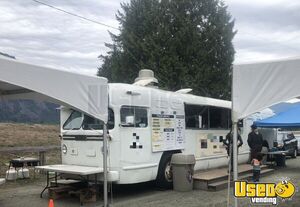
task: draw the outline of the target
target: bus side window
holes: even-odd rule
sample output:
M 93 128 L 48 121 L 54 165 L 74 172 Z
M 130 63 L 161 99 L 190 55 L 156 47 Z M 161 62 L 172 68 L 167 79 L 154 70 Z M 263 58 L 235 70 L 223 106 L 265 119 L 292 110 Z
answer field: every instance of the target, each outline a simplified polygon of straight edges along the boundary
M 230 114 L 230 110 L 225 108 L 217 107 L 210 106 L 209 109 L 209 127 L 213 129 L 228 129 L 229 127 Z
M 147 109 L 143 107 L 131 106 L 122 106 L 120 111 L 121 117 L 121 125 L 124 127 L 135 127 L 140 128 L 149 126 L 148 125 L 148 120 Z
M 208 127 L 208 106 L 196 105 L 189 104 L 185 104 L 185 110 L 186 124 L 186 128 L 193 129 L 207 129 Z
M 219 107 L 211 106 L 199 105 L 189 104 L 185 104 L 185 108 L 186 126 L 187 129 L 228 129 L 231 121 L 231 116 L 230 109 Z

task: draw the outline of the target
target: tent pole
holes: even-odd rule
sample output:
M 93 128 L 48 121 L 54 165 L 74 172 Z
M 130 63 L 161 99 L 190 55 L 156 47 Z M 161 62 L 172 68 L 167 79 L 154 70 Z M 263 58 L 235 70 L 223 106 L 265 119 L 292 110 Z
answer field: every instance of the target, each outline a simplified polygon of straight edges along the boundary
M 238 124 L 235 120 L 233 123 L 233 173 L 234 181 L 237 181 L 238 179 L 238 150 L 237 145 L 238 129 L 237 124 Z M 238 207 L 238 201 L 236 197 L 234 197 L 234 206 L 237 207 Z
M 108 200 L 107 183 L 107 151 L 107 125 L 108 124 L 104 123 L 103 128 L 103 173 L 104 171 L 103 178 L 104 178 L 103 185 L 103 191 L 104 207 L 108 207 Z

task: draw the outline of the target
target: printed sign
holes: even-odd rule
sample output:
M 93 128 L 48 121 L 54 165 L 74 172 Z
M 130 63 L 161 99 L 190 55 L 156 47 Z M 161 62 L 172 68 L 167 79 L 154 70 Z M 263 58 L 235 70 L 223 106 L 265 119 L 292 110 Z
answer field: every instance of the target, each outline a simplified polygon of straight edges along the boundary
M 156 114 L 152 114 L 152 150 L 153 152 L 169 150 L 179 149 L 183 149 L 184 147 L 184 132 L 185 126 L 184 119 L 184 115 L 174 115 Z
M 274 183 L 249 183 L 245 181 L 235 181 L 234 189 L 234 193 L 235 197 L 240 198 L 250 198 L 251 203 L 256 204 L 265 204 L 278 205 L 278 198 L 281 198 L 283 201 L 291 199 L 294 195 L 296 191 L 296 188 L 294 184 L 290 181 L 285 179 L 276 184 Z

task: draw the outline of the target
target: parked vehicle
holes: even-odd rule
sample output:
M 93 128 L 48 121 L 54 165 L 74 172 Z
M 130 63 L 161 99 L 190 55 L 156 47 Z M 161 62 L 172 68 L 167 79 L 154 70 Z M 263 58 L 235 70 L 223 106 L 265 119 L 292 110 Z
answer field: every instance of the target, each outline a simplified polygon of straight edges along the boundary
M 108 144 L 108 157 L 109 179 L 119 184 L 137 183 L 155 180 L 162 186 L 172 186 L 172 175 L 170 163 L 171 158 L 174 153 L 194 154 L 196 158 L 195 170 L 214 168 L 228 164 L 227 152 L 222 142 L 229 130 L 231 119 L 231 102 L 187 94 L 183 91 L 173 92 L 162 90 L 152 86 L 143 86 L 127 84 L 111 83 L 109 87 L 109 120 L 108 124 L 110 140 Z M 102 166 L 101 144 L 102 140 L 102 123 L 87 115 L 71 108 L 63 107 L 61 111 L 62 162 L 63 164 L 72 165 Z M 249 150 L 245 144 L 239 151 L 240 162 L 247 162 Z M 248 130 L 243 132 L 247 134 Z
M 300 136 L 296 136 L 297 142 L 298 145 L 297 146 L 298 151 L 297 149 L 298 155 L 300 154 Z
M 298 142 L 296 138 L 293 133 L 289 132 L 282 131 L 278 131 L 276 139 L 274 142 L 274 147 L 277 147 L 279 150 L 283 150 L 288 151 L 287 155 L 293 157 L 291 158 L 296 158 L 296 157 L 298 153 Z

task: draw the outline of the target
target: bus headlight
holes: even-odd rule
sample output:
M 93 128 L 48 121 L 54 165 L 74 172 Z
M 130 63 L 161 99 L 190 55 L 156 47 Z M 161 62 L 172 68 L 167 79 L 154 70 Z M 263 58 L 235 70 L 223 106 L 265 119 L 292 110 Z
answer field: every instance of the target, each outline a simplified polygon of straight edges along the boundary
M 66 154 L 67 152 L 67 146 L 64 144 L 63 143 L 62 150 L 63 154 Z

